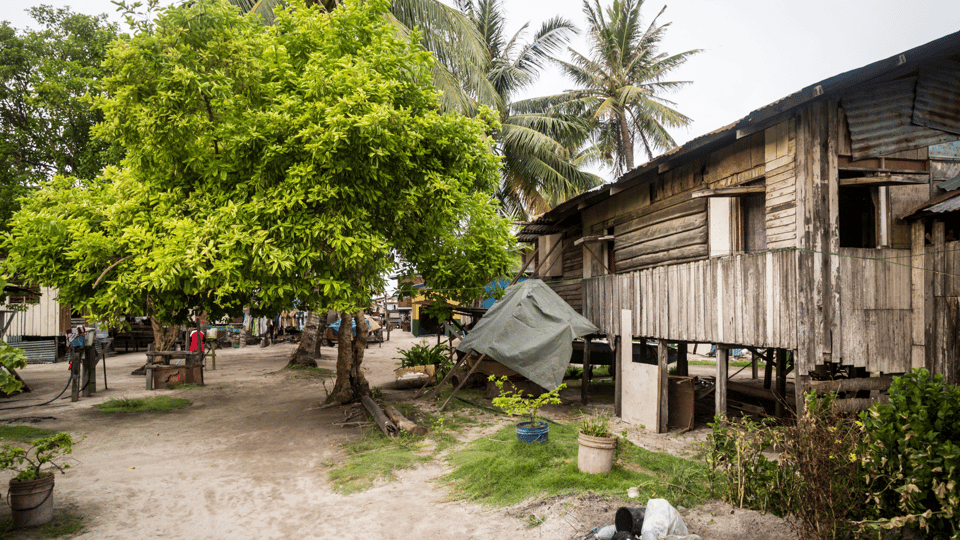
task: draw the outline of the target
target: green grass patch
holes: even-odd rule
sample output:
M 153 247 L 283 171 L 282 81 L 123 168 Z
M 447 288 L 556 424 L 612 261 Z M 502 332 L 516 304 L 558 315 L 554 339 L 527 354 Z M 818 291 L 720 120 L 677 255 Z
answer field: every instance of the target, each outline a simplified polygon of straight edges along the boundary
M 314 366 L 294 365 L 286 365 L 283 369 L 297 378 L 331 378 L 335 375 L 331 370 Z
M 110 413 L 154 412 L 184 408 L 191 405 L 191 401 L 183 398 L 175 398 L 167 396 L 158 396 L 149 398 L 118 398 L 99 404 L 93 406 L 101 412 Z
M 81 533 L 85 527 L 83 517 L 72 508 L 55 508 L 52 522 L 36 528 L 20 529 L 14 529 L 12 518 L 0 519 L 0 538 L 31 539 L 46 539 L 57 538 L 69 535 L 75 535 Z
M 462 450 L 451 453 L 448 459 L 456 469 L 442 480 L 451 486 L 459 497 L 488 506 L 508 506 L 536 496 L 547 497 L 590 490 L 597 494 L 623 497 L 629 487 L 639 487 L 640 499 L 665 498 L 676 506 L 695 506 L 708 498 L 707 466 L 703 463 L 645 450 L 625 441 L 618 461 L 610 473 L 599 475 L 580 473 L 577 467 L 577 429 L 573 426 L 551 423 L 548 444 L 524 444 L 516 440 L 515 425 L 508 426 L 489 438 L 478 439 Z
M 31 443 L 36 439 L 54 435 L 59 432 L 51 430 L 29 426 L 0 426 L 0 440 L 7 441 L 16 441 L 26 443 Z
M 404 435 L 396 439 L 390 439 L 377 430 L 344 444 L 348 457 L 342 466 L 328 473 L 335 491 L 342 494 L 356 493 L 370 488 L 376 480 L 381 479 L 389 481 L 396 481 L 396 470 L 410 469 L 430 460 L 430 456 L 417 455 L 417 451 L 422 448 L 424 438 Z

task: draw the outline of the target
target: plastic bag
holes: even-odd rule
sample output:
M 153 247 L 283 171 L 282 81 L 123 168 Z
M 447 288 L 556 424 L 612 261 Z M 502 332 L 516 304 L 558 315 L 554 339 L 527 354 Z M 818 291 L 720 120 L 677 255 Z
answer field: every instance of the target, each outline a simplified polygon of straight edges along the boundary
M 677 535 L 682 536 L 690 534 L 678 511 L 664 499 L 650 499 L 647 503 L 645 515 L 641 533 L 641 540 L 657 540 L 662 536 Z

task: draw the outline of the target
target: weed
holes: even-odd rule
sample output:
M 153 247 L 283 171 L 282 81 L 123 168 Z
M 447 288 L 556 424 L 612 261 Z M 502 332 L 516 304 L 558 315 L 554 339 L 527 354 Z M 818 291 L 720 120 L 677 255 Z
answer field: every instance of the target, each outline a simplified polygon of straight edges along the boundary
M 35 533 L 35 538 L 42 539 L 57 538 L 62 536 L 79 534 L 85 527 L 83 516 L 73 510 L 68 508 L 56 510 L 53 520 L 48 524 L 38 528 Z
M 11 441 L 17 441 L 27 443 L 32 443 L 35 439 L 55 435 L 56 431 L 28 426 L 0 426 L 0 440 Z
M 181 398 L 174 398 L 167 396 L 158 396 L 150 398 L 129 398 L 123 397 L 111 400 L 94 406 L 99 412 L 110 413 L 147 412 L 156 412 L 184 408 L 192 405 L 189 400 Z

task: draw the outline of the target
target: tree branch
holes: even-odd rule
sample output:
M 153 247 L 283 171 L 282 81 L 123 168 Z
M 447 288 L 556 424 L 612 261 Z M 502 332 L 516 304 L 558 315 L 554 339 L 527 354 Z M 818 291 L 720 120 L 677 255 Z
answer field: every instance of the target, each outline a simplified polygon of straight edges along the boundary
M 135 255 L 130 255 L 117 261 L 104 270 L 98 278 L 93 285 L 94 290 L 100 282 L 105 276 L 109 272 L 122 262 L 134 256 Z

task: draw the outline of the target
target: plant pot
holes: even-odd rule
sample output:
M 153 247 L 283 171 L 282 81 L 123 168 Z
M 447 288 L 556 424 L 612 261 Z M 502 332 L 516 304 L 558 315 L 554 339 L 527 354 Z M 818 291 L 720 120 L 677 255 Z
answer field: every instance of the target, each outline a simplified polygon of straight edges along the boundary
M 611 470 L 617 442 L 616 438 L 608 437 L 597 437 L 586 435 L 581 432 L 578 436 L 578 467 L 581 472 L 592 474 L 608 473 Z
M 36 479 L 23 481 L 10 480 L 9 485 L 8 499 L 12 512 L 14 526 L 18 528 L 39 526 L 50 522 L 53 517 L 53 493 L 55 478 L 53 473 Z
M 549 423 L 541 421 L 536 426 L 532 426 L 530 422 L 522 422 L 517 424 L 516 431 L 518 440 L 525 443 L 547 443 L 549 435 Z
M 423 387 L 425 383 L 436 384 L 436 365 L 423 365 L 404 368 L 399 368 L 394 370 L 397 388 L 405 389 L 406 388 L 418 388 Z

